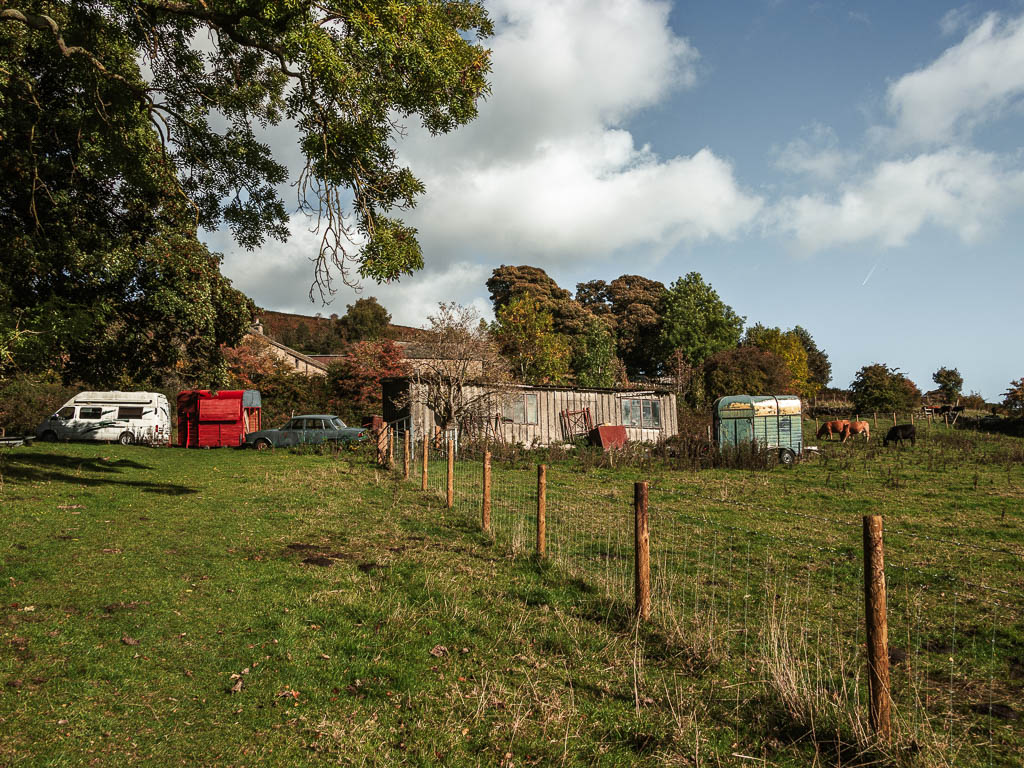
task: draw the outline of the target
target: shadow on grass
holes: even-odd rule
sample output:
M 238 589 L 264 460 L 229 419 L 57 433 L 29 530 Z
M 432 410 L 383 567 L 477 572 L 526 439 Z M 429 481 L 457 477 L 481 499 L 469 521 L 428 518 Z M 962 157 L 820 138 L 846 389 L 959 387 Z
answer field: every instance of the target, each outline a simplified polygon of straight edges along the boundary
M 184 495 L 196 493 L 195 489 L 181 485 L 143 480 L 134 480 L 113 476 L 136 470 L 151 470 L 150 466 L 127 459 L 108 460 L 102 457 L 83 458 L 50 454 L 33 454 L 7 454 L 0 462 L 0 468 L 6 481 L 37 482 L 57 482 L 86 487 L 113 485 L 140 489 L 145 492 L 169 495 Z M 96 473 L 106 476 L 100 477 L 88 476 L 84 473 Z

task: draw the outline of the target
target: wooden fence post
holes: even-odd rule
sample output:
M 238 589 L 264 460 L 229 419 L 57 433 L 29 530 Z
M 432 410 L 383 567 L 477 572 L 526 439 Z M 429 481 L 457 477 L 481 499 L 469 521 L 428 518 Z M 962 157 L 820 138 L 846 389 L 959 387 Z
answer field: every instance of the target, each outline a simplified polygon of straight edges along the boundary
M 412 441 L 411 436 L 411 431 L 407 426 L 404 436 L 403 478 L 404 480 L 408 481 L 410 477 L 410 457 Z
M 650 580 L 649 524 L 648 513 L 648 482 L 636 482 L 634 488 L 635 532 L 635 612 L 639 620 L 646 620 L 650 617 L 651 605 Z
M 388 462 L 389 469 L 394 470 L 395 466 L 395 430 L 396 428 L 389 425 L 388 428 L 389 439 Z
M 912 410 L 910 413 L 910 422 L 913 427 L 914 424 L 914 413 Z
M 421 490 L 426 491 L 428 487 L 428 462 L 429 438 L 425 433 L 423 439 Z
M 546 465 L 538 464 L 537 487 L 537 508 L 536 541 L 537 555 L 542 558 L 546 555 Z
M 944 413 L 944 420 L 946 428 L 948 428 L 949 424 L 948 413 Z
M 881 741 L 889 742 L 891 734 L 891 712 L 885 572 L 884 574 L 883 519 L 878 515 L 865 515 L 863 519 L 866 630 L 870 705 L 869 720 L 872 730 Z
M 491 455 L 490 451 L 485 451 L 483 463 L 483 490 L 482 513 L 482 528 L 485 533 L 490 533 L 491 529 Z
M 388 428 L 386 424 L 383 428 L 376 432 L 376 439 L 377 465 L 383 467 L 387 467 L 387 453 L 388 437 L 387 432 Z
M 447 482 L 446 486 L 447 492 L 447 508 L 452 508 L 454 504 L 454 441 L 450 439 L 447 442 Z
M 893 412 L 893 423 L 895 427 L 897 424 L 897 416 L 896 412 Z
M 877 430 L 877 412 L 873 412 L 873 427 L 876 432 Z

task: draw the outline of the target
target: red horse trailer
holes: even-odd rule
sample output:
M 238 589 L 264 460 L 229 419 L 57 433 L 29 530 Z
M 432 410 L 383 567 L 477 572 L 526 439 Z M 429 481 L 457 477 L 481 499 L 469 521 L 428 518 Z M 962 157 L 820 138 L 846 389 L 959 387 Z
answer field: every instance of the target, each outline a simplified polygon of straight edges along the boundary
M 246 434 L 261 429 L 261 396 L 258 390 L 234 390 L 228 391 L 190 390 L 179 393 L 177 400 L 178 424 L 178 446 L 183 447 L 204 447 L 237 446 L 242 443 Z

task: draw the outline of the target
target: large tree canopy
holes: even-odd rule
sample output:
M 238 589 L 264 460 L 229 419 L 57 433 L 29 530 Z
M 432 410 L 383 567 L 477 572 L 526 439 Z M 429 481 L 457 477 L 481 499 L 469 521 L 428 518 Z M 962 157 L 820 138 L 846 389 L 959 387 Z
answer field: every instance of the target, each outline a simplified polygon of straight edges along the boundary
M 619 355 L 631 377 L 641 375 L 654 376 L 659 373 L 666 356 L 660 342 L 666 288 L 662 283 L 637 275 L 623 275 L 610 282 L 607 287 L 606 294 L 612 316 L 614 317 Z M 591 283 L 586 285 L 599 295 L 599 286 Z
M 255 128 L 288 120 L 294 125 L 304 168 L 295 180 L 300 206 L 318 217 L 322 238 L 314 272 L 322 295 L 332 292 L 332 277 L 390 280 L 423 265 L 414 231 L 389 213 L 413 205 L 423 186 L 397 159 L 393 144 L 406 119 L 416 116 L 430 132 L 445 132 L 471 119 L 485 90 L 490 53 L 470 37 L 489 35 L 492 26 L 482 6 L 469 0 L 411 0 L 368 4 L 338 0 L 260 2 L 239 0 L 28 0 L 0 8 L 0 362 L 5 370 L 50 369 L 97 384 L 150 379 L 157 371 L 197 365 L 197 383 L 216 383 L 220 343 L 236 344 L 253 311 L 248 301 L 219 274 L 219 261 L 197 240 L 197 230 L 229 226 L 240 245 L 252 248 L 267 237 L 285 238 L 288 212 L 277 190 L 289 177 L 283 164 L 259 138 Z
M 211 230 L 227 223 L 240 243 L 251 248 L 267 236 L 285 237 L 286 210 L 276 190 L 287 171 L 253 130 L 286 119 L 295 125 L 304 167 L 298 180 L 299 204 L 320 218 L 322 240 L 316 268 L 317 285 L 330 291 L 332 266 L 347 280 L 353 264 L 361 277 L 387 281 L 420 268 L 423 259 L 413 230 L 387 213 L 412 206 L 424 187 L 397 159 L 393 141 L 405 130 L 402 121 L 415 116 L 433 133 L 448 131 L 476 116 L 478 99 L 486 93 L 490 52 L 479 43 L 493 28 L 481 4 L 472 0 L 407 0 L 367 4 L 345 0 L 72 0 L 28 0 L 0 10 L 0 44 L 3 48 L 4 108 L 22 116 L 16 135 L 3 137 L 29 145 L 20 180 L 32 201 L 62 192 L 72 195 L 89 179 L 66 173 L 60 179 L 35 178 L 41 166 L 55 160 L 33 145 L 42 135 L 27 129 L 62 108 L 66 97 L 85 123 L 80 134 L 64 137 L 66 150 L 86 140 L 102 163 L 113 153 L 135 164 L 103 175 L 115 178 L 122 204 L 138 203 L 154 177 L 172 178 L 198 225 Z
M 820 387 L 812 381 L 809 368 L 807 351 L 802 340 L 795 330 L 785 331 L 777 327 L 768 327 L 757 323 L 747 329 L 744 338 L 744 345 L 755 346 L 775 354 L 785 362 L 790 375 L 792 387 L 800 397 L 807 399 L 814 396 Z
M 736 347 L 739 343 L 744 321 L 730 306 L 724 303 L 711 285 L 705 282 L 699 273 L 691 272 L 673 282 L 667 292 L 664 301 L 664 317 L 660 341 L 667 352 L 681 350 L 686 362 L 693 366 L 698 366 L 715 353 Z

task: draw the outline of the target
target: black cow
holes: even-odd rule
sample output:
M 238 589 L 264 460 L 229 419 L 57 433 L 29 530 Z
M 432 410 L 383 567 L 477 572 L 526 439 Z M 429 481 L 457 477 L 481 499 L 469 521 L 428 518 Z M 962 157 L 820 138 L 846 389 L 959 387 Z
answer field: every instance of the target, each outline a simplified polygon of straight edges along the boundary
M 883 441 L 883 446 L 887 447 L 890 441 L 892 441 L 899 445 L 904 440 L 910 440 L 912 447 L 916 442 L 916 429 L 914 425 L 910 424 L 901 424 L 890 428 Z

